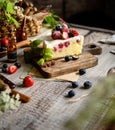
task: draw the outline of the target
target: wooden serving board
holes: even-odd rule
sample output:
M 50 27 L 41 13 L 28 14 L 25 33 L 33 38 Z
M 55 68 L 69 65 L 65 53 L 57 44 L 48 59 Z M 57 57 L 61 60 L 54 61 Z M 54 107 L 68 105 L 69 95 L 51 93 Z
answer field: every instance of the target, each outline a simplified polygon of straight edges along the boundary
M 44 66 L 40 66 L 35 62 L 37 61 L 33 61 L 34 66 L 38 69 L 41 74 L 46 78 L 56 77 L 57 76 L 66 74 L 74 72 L 84 68 L 84 69 L 92 67 L 98 64 L 98 58 L 93 55 L 92 54 L 88 52 L 86 52 L 82 53 L 79 57 L 79 59 L 75 60 L 71 60 L 67 62 L 66 62 L 64 58 L 59 59 L 55 60 L 55 64 L 51 66 L 47 67 L 49 66 L 42 67 Z

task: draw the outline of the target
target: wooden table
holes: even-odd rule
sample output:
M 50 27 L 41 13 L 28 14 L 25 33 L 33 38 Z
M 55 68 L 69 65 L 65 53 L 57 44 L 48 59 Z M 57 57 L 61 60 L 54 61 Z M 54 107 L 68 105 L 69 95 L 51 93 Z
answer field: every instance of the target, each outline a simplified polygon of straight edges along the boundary
M 16 73 L 11 75 L 6 74 L 2 74 L 5 76 L 10 80 L 15 83 L 18 87 L 16 88 L 15 89 L 31 97 L 31 101 L 27 103 L 22 104 L 19 109 L 12 111 L 5 112 L 4 114 L 0 115 L 0 130 L 63 130 L 67 129 L 64 126 L 66 121 L 67 121 L 73 117 L 83 106 L 87 97 L 86 97 L 82 99 L 77 102 L 72 103 L 68 103 L 70 99 L 66 97 L 67 94 L 69 90 L 73 89 L 72 87 L 71 89 L 71 82 L 65 81 L 56 80 L 52 80 L 40 78 L 34 76 L 35 83 L 34 87 L 26 88 L 21 87 L 24 76 L 26 76 L 33 66 L 29 64 L 25 64 L 23 56 L 23 49 L 25 48 L 22 48 L 18 50 L 18 61 L 21 62 L 22 66 Z M 115 33 L 115 31 L 86 27 L 77 25 L 71 24 L 71 27 L 76 28 L 80 34 L 84 35 L 85 36 L 85 40 L 84 44 L 95 43 L 101 46 L 102 48 L 102 54 L 98 55 L 95 56 L 98 57 L 98 65 L 95 66 L 86 70 L 86 74 L 82 76 L 79 76 L 78 81 L 80 85 L 81 86 L 82 86 L 84 82 L 88 80 L 92 82 L 93 84 L 92 88 L 84 90 L 80 89 L 80 87 L 74 89 L 76 93 L 76 95 L 72 98 L 75 99 L 81 97 L 82 95 L 89 94 L 97 82 L 105 77 L 106 77 L 108 71 L 111 67 L 115 67 L 115 55 L 109 52 L 113 49 L 115 49 L 115 45 L 110 45 L 99 43 L 100 39 L 104 39 L 109 37 Z M 4 62 L 5 57 L 0 59 L 1 63 L 0 64 L 3 64 Z M 85 130 L 87 129 L 82 129 Z

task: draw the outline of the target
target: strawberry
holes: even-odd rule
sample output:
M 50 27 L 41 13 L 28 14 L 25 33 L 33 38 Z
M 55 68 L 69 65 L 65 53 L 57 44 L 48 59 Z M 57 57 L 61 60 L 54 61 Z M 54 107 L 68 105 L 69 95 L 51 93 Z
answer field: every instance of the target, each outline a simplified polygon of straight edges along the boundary
M 70 33 L 74 36 L 78 36 L 80 34 L 76 31 L 78 30 L 72 29 L 71 28 Z
M 57 39 L 61 39 L 61 32 L 56 30 L 52 31 L 52 37 L 54 40 Z
M 28 75 L 24 78 L 23 83 L 24 87 L 30 87 L 34 85 L 34 81 L 32 77 L 29 75 Z
M 69 32 L 69 30 L 68 25 L 64 23 L 62 28 L 62 32 Z
M 62 32 L 62 39 L 66 40 L 67 39 L 69 38 L 68 32 Z
M 18 69 L 17 66 L 13 65 L 9 65 L 11 66 L 8 66 L 8 72 L 11 74 L 15 73 L 17 70 Z

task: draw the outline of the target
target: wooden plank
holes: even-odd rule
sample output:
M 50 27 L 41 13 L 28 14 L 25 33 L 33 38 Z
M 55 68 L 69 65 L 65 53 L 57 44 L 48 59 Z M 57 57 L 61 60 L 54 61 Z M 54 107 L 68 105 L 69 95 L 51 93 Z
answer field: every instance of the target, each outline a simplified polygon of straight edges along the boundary
M 71 73 L 80 69 L 85 68 L 89 68 L 94 66 L 97 65 L 98 61 L 98 58 L 91 54 L 87 52 L 82 53 L 79 57 L 79 59 L 75 60 L 73 60 L 66 62 L 64 58 L 56 60 L 55 59 L 55 64 L 49 67 L 48 66 L 46 67 L 39 66 L 38 63 L 37 65 L 35 60 L 34 63 L 34 64 L 37 69 L 38 67 L 38 69 L 44 77 L 48 78 L 53 77 L 54 77 L 65 74 L 70 73 Z

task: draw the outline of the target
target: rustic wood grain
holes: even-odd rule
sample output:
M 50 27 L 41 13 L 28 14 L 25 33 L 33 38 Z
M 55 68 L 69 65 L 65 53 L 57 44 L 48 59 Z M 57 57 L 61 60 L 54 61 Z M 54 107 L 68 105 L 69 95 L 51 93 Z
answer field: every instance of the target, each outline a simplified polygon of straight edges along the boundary
M 48 80 L 41 80 L 36 77 L 33 77 L 35 81 L 35 85 L 33 87 L 29 88 L 23 88 L 22 84 L 23 78 L 24 76 L 28 74 L 32 67 L 33 66 L 29 64 L 25 64 L 23 56 L 23 50 L 22 48 L 18 50 L 18 61 L 21 62 L 22 66 L 21 68 L 17 70 L 17 72 L 11 75 L 7 74 L 2 74 L 5 76 L 10 80 L 15 83 L 17 87 L 16 86 L 15 90 L 27 95 L 32 98 L 31 99 L 29 103 L 23 104 L 16 110 L 12 111 L 8 111 L 2 114 L 0 114 L 0 130 L 66 130 L 65 125 L 66 121 L 70 120 L 76 113 L 76 116 L 83 107 L 88 96 L 84 98 L 77 102 L 71 103 L 67 102 L 71 99 L 67 97 L 67 95 L 69 90 L 73 89 L 71 85 L 71 82 L 65 81 L 62 82 L 57 80 L 58 81 Z M 99 40 L 111 36 L 111 33 L 109 32 L 100 31 L 96 30 L 90 28 L 88 32 L 92 31 L 86 35 L 86 32 L 85 35 L 85 44 L 94 42 L 102 47 L 102 54 L 95 56 L 98 57 L 98 65 L 95 66 L 90 68 L 86 69 L 86 74 L 81 76 L 79 76 L 78 83 L 79 83 L 79 87 L 77 88 L 73 88 L 76 93 L 76 94 L 72 99 L 78 98 L 82 96 L 83 95 L 89 94 L 95 86 L 95 84 L 108 75 L 107 74 L 107 73 L 110 68 L 115 66 L 115 55 L 111 54 L 110 50 L 115 48 L 115 46 L 113 45 L 109 45 L 98 43 Z M 93 85 L 92 88 L 85 90 L 81 89 L 81 87 L 86 80 L 87 82 L 87 80 L 91 81 Z M 6 57 L 0 59 L 1 65 L 6 62 Z M 85 30 L 84 31 L 88 30 L 88 28 L 81 28 L 81 30 Z M 84 128 L 81 130 L 85 130 Z

